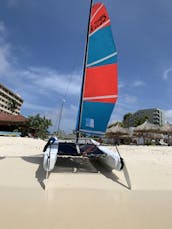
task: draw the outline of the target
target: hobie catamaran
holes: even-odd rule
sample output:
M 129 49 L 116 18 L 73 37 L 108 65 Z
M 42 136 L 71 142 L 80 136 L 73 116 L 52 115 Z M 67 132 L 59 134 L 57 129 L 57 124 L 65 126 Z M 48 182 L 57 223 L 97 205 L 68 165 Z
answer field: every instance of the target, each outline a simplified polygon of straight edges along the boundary
M 73 142 L 62 142 L 55 138 L 54 137 L 50 138 L 44 148 L 44 155 L 43 166 L 46 171 L 52 171 L 59 156 L 78 156 L 91 158 L 95 158 L 105 164 L 110 169 L 122 170 L 124 166 L 124 162 L 119 153 L 117 147 L 115 152 L 110 150 L 91 139 L 85 141 L 79 137 L 81 133 L 97 136 L 103 135 L 105 132 L 112 112 L 117 99 L 118 88 L 117 83 L 117 53 L 113 38 L 108 14 L 104 4 L 100 3 L 92 4 L 92 0 L 90 3 L 90 8 L 86 43 L 84 63 L 82 87 L 81 88 L 81 94 L 78 117 L 76 131 L 76 140 Z

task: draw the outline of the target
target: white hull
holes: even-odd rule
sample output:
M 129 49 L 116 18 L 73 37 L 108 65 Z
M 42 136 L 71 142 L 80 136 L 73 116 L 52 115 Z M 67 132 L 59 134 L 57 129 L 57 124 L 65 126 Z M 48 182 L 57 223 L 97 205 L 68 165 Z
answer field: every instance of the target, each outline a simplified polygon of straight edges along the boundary
M 54 168 L 56 163 L 58 151 L 58 143 L 59 142 L 55 141 L 56 142 L 48 146 L 45 152 L 44 151 L 43 167 L 45 171 L 52 171 Z
M 98 156 L 95 154 L 97 159 L 106 167 L 112 170 L 115 169 L 119 171 L 121 170 L 123 165 L 123 161 L 120 156 L 118 152 L 119 151 L 112 151 L 105 146 L 101 146 L 98 142 L 91 140 L 91 143 L 97 147 L 103 154 Z M 60 144 L 58 140 L 56 140 L 50 144 L 48 144 L 47 148 L 45 147 L 44 157 L 43 162 L 43 167 L 45 171 L 51 171 L 54 169 L 58 155 L 59 145 Z M 71 155 L 69 154 L 65 154 L 69 156 Z M 77 150 L 80 152 L 80 149 Z M 70 150 L 70 148 L 67 149 Z M 68 144 L 67 142 L 66 144 Z M 77 145 L 76 146 L 77 148 Z
M 123 163 L 122 165 L 122 160 L 118 152 L 117 151 L 115 152 L 108 149 L 107 147 L 103 146 L 96 146 L 106 155 L 104 155 L 98 159 L 100 162 L 110 169 L 115 169 L 119 171 L 122 169 Z

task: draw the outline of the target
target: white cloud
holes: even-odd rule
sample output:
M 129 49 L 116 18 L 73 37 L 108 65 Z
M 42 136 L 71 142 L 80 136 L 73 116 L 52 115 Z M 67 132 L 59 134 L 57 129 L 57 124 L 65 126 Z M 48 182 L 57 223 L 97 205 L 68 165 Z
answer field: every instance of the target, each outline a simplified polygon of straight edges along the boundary
M 168 73 L 172 72 L 172 67 L 170 68 L 168 68 L 168 69 L 164 71 L 163 75 L 163 79 L 167 80 L 169 78 L 170 74 Z
M 136 104 L 138 100 L 136 96 L 134 96 L 126 94 L 126 95 L 123 96 L 123 100 L 124 100 L 126 104 L 131 105 L 132 104 Z
M 30 72 L 27 72 L 27 75 L 28 79 L 33 80 L 33 82 L 31 82 L 40 88 L 45 89 L 52 90 L 64 95 L 67 89 L 70 95 L 75 95 L 79 93 L 80 89 L 80 77 L 79 73 L 63 74 L 59 73 L 56 71 L 51 69 L 45 68 L 38 68 L 32 67 Z
M 172 123 L 172 110 L 165 110 L 164 112 L 165 116 L 165 120 L 166 120 L 171 123 Z
M 135 80 L 129 85 L 132 87 L 136 87 L 145 86 L 145 82 L 144 82 L 140 80 Z M 123 82 L 119 82 L 118 87 L 120 89 L 125 87 L 126 86 Z
M 125 85 L 121 82 L 118 83 L 118 88 L 120 89 L 125 87 Z
M 135 87 L 144 86 L 145 84 L 143 81 L 139 80 L 135 80 L 133 83 L 134 88 Z

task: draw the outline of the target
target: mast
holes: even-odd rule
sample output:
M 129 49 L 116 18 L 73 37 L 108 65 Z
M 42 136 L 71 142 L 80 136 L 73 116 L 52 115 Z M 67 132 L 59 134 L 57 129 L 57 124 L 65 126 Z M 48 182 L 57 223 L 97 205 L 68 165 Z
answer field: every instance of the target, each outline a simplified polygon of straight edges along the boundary
M 81 94 L 80 98 L 79 111 L 78 121 L 76 131 L 76 142 L 78 142 L 79 137 L 79 133 L 81 121 L 82 106 L 83 98 L 83 93 L 85 78 L 86 65 L 87 59 L 88 48 L 89 32 L 90 25 L 91 13 L 92 6 L 93 0 L 90 0 L 90 5 L 89 16 L 87 30 L 87 35 L 86 39 L 85 52 L 84 61 L 83 74 L 82 79 Z

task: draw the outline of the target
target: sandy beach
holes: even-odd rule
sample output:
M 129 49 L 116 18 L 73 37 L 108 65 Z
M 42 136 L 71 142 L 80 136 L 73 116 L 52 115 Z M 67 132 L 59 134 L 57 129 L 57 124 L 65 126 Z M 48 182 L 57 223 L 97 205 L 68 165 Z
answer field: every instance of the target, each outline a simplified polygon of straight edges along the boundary
M 172 147 L 164 146 L 129 146 L 123 145 L 119 146 L 120 152 L 126 163 L 132 186 L 131 191 L 129 188 L 123 173 L 115 171 L 108 172 L 100 166 L 92 163 L 86 159 L 60 159 L 57 163 L 55 170 L 49 175 L 48 181 L 46 181 L 46 175 L 42 167 L 42 150 L 45 142 L 41 140 L 28 138 L 6 137 L 0 137 L 0 213 L 1 219 L 0 224 L 1 228 L 10 229 L 31 228 L 61 228 L 59 229 L 68 228 L 72 229 L 83 228 L 109 228 L 131 229 L 154 228 L 172 228 L 172 220 L 171 216 L 172 208 Z M 113 150 L 114 146 L 108 146 Z

